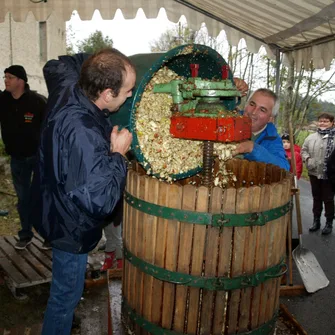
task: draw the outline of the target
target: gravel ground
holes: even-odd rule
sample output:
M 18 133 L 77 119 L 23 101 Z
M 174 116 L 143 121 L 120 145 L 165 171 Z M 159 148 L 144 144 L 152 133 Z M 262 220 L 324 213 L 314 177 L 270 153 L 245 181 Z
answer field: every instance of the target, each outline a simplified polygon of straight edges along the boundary
M 35 325 L 41 325 L 43 321 L 43 316 L 46 306 L 49 294 L 49 284 L 43 284 L 24 289 L 21 292 L 27 295 L 28 298 L 22 301 L 15 299 L 5 284 L 3 278 L 4 273 L 0 271 L 0 329 L 12 330 L 24 326 L 27 328 L 33 327 Z M 79 304 L 76 311 L 76 316 L 80 318 L 80 328 L 73 329 L 72 334 L 83 335 L 107 335 L 108 329 L 108 292 L 107 285 L 102 285 L 85 289 L 82 299 Z M 27 332 L 24 334 L 37 335 L 39 334 Z

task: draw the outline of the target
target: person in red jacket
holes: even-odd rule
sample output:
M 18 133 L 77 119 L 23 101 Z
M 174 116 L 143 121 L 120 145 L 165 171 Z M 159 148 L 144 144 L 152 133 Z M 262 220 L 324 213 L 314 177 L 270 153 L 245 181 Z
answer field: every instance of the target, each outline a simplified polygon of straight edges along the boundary
M 296 164 L 296 174 L 298 179 L 300 179 L 302 172 L 303 167 L 301 154 L 300 153 L 301 149 L 298 145 L 294 144 L 294 149 Z M 293 172 L 293 169 L 291 159 L 291 145 L 290 141 L 289 136 L 288 134 L 283 134 L 285 135 L 282 135 L 283 146 L 285 150 L 287 157 L 290 163 L 290 172 L 294 173 Z

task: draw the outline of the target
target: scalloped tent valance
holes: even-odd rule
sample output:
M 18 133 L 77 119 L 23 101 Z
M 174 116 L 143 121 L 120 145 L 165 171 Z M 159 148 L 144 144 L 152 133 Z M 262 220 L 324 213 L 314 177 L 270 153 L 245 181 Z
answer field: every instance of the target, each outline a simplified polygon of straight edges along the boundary
M 312 0 L 284 0 L 280 1 L 272 0 L 178 0 L 47 0 L 47 2 L 34 3 L 29 0 L 0 0 L 0 22 L 4 22 L 6 14 L 10 12 L 15 21 L 25 21 L 28 12 L 32 12 L 38 21 L 45 21 L 52 13 L 65 21 L 69 20 L 73 11 L 77 10 L 82 20 L 90 20 L 95 10 L 99 10 L 103 19 L 113 19 L 117 9 L 121 10 L 126 19 L 131 19 L 135 17 L 139 8 L 142 8 L 148 18 L 156 18 L 160 9 L 164 8 L 170 21 L 177 22 L 181 15 L 185 16 L 190 27 L 195 30 L 199 29 L 202 23 L 205 23 L 210 35 L 217 36 L 221 30 L 225 31 L 228 41 L 233 45 L 237 45 L 241 38 L 244 38 L 250 51 L 256 53 L 262 45 L 266 46 L 269 55 L 273 57 L 272 51 L 278 50 L 290 55 L 294 60 L 297 68 L 302 64 L 307 67 L 312 58 L 316 68 L 324 68 L 328 70 L 331 62 L 335 55 L 335 2 L 331 0 L 316 1 Z

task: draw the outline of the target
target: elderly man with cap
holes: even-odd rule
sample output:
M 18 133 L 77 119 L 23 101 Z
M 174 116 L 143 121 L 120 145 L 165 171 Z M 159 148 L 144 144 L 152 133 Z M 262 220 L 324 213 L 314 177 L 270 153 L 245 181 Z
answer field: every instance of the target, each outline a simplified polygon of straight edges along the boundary
M 20 65 L 12 65 L 4 70 L 5 91 L 0 95 L 0 119 L 2 139 L 4 143 L 7 154 L 11 156 L 11 170 L 14 187 L 18 197 L 18 204 L 17 206 L 21 222 L 21 229 L 18 234 L 20 239 L 15 246 L 16 249 L 24 249 L 31 241 L 33 236 L 32 225 L 28 219 L 29 211 L 30 189 L 35 159 L 38 147 L 41 125 L 45 115 L 46 99 L 42 96 L 30 90 L 25 69 Z

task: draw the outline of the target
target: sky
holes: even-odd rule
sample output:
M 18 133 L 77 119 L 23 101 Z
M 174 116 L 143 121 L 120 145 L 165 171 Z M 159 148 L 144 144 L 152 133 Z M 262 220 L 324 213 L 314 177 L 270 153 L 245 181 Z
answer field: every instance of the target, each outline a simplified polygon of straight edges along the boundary
M 74 46 L 77 42 L 89 37 L 89 35 L 97 30 L 102 31 L 103 35 L 107 36 L 113 40 L 113 46 L 128 56 L 143 53 L 150 53 L 150 42 L 157 40 L 166 30 L 175 28 L 178 22 L 174 23 L 168 20 L 165 10 L 161 9 L 156 19 L 147 19 L 142 9 L 139 9 L 135 19 L 124 19 L 121 10 L 118 9 L 113 20 L 102 20 L 100 12 L 96 10 L 91 20 L 82 21 L 76 11 L 66 24 L 67 28 L 67 33 L 71 32 L 72 38 L 71 42 Z M 335 103 L 335 92 L 329 92 L 321 96 L 322 99 Z M 326 80 L 335 70 L 326 72 L 321 70 L 320 75 Z M 222 41 L 226 38 L 223 31 L 217 38 Z M 180 21 L 183 25 L 187 23 L 185 16 L 181 16 Z M 225 57 L 224 51 L 219 52 Z
M 120 10 L 117 10 L 113 20 L 102 20 L 99 11 L 95 11 L 91 21 L 81 21 L 79 16 L 75 11 L 70 21 L 67 22 L 67 29 L 70 25 L 75 38 L 74 41 L 79 41 L 89 37 L 90 34 L 97 30 L 102 31 L 103 35 L 107 36 L 113 40 L 113 47 L 114 47 L 128 56 L 141 53 L 150 53 L 150 48 L 149 43 L 159 39 L 160 35 L 169 29 L 172 29 L 176 24 L 168 20 L 166 15 L 165 10 L 161 9 L 157 18 L 158 19 L 146 19 L 145 14 L 141 8 L 134 19 L 124 19 Z

